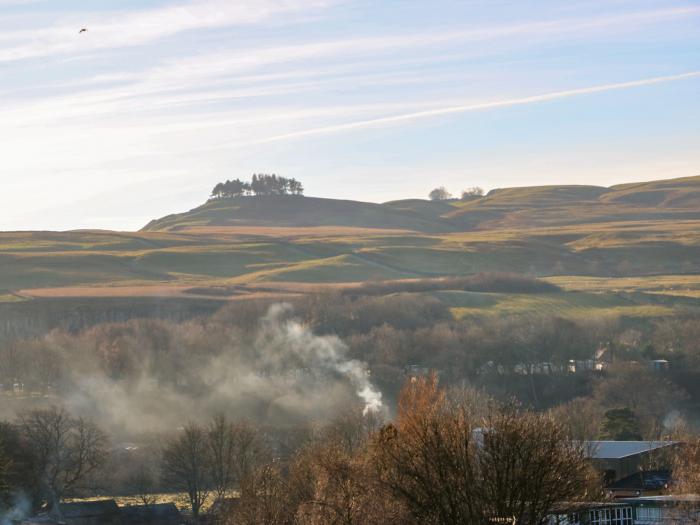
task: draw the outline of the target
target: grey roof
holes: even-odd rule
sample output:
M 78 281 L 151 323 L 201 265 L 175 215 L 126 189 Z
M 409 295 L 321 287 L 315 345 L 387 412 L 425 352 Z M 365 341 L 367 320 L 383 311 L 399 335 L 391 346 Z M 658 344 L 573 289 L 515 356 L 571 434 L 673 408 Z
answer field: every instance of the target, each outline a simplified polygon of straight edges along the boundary
M 632 498 L 623 498 L 616 500 L 620 502 L 636 504 L 661 505 L 670 505 L 686 503 L 700 503 L 700 495 L 692 494 L 681 494 L 679 495 L 670 495 L 648 496 L 644 496 Z
M 78 518 L 97 517 L 119 514 L 119 508 L 113 499 L 108 500 L 89 501 L 68 503 L 61 503 L 59 506 L 62 518 Z
M 594 459 L 620 459 L 645 453 L 654 450 L 679 444 L 677 441 L 585 441 L 583 443 L 588 457 Z

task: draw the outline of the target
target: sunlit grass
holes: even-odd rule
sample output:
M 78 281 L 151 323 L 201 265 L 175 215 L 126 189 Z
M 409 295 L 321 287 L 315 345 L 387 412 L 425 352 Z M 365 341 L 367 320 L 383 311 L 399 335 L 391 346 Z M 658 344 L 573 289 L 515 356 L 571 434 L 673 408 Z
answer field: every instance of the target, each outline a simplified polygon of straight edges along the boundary
M 482 272 L 509 272 L 544 277 L 570 291 L 644 291 L 691 300 L 698 296 L 700 267 L 700 222 L 693 214 L 692 200 L 700 188 L 700 178 L 626 186 L 603 192 L 600 187 L 560 186 L 509 189 L 478 200 L 431 202 L 414 199 L 381 205 L 310 199 L 271 200 L 269 204 L 258 199 L 213 201 L 192 211 L 163 218 L 158 224 L 164 229 L 135 232 L 115 232 L 92 230 L 65 232 L 0 232 L 0 289 L 5 291 L 46 288 L 78 287 L 137 287 L 149 285 L 224 285 L 265 281 L 319 283 L 325 284 L 390 279 L 462 276 Z M 657 210 L 650 203 L 663 190 L 665 199 L 691 199 L 681 213 L 674 209 Z M 612 278 L 580 277 L 576 275 L 655 275 L 651 277 Z M 295 219 L 302 215 L 296 226 L 277 218 Z M 397 222 L 397 209 L 404 213 L 405 224 Z
M 661 293 L 668 292 L 677 295 L 684 295 L 693 296 L 694 291 L 700 291 L 700 275 L 656 275 L 652 276 L 626 277 L 610 278 L 583 276 L 560 276 L 548 277 L 546 280 L 566 290 L 573 291 L 643 291 Z
M 598 294 L 586 293 L 566 292 L 553 294 L 487 294 L 493 302 L 487 305 L 478 305 L 452 306 L 451 311 L 455 318 L 459 319 L 469 316 L 491 315 L 495 316 L 512 315 L 541 316 L 553 316 L 574 319 L 579 319 L 595 317 L 634 317 L 638 318 L 661 317 L 672 315 L 677 311 L 672 307 L 663 305 L 634 303 L 612 294 Z
M 18 302 L 26 300 L 26 299 L 17 295 L 13 294 L 4 294 L 0 293 L 0 303 L 3 303 Z
M 148 495 L 150 501 L 155 504 L 174 503 L 180 511 L 188 512 L 190 509 L 188 495 L 184 492 L 175 492 L 173 493 L 161 493 Z M 116 495 L 99 495 L 87 498 L 80 498 L 66 499 L 67 503 L 98 501 L 108 499 L 113 499 L 118 506 L 143 505 L 143 500 L 138 496 L 130 495 L 124 496 Z M 204 510 L 208 509 L 212 502 L 210 500 L 209 505 L 204 505 Z

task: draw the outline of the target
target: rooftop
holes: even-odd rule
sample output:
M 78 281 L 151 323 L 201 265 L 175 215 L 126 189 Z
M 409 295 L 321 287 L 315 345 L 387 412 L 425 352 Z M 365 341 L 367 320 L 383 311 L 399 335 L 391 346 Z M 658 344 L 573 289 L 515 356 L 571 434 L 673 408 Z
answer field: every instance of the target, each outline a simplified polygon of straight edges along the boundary
M 606 487 L 611 490 L 659 490 L 669 487 L 671 480 L 671 473 L 667 470 L 650 470 L 652 471 L 638 472 L 619 480 Z
M 96 517 L 119 514 L 119 507 L 113 499 L 108 500 L 88 501 L 81 502 L 65 503 L 59 505 L 62 518 L 77 518 Z
M 659 449 L 677 445 L 681 442 L 673 441 L 585 441 L 584 445 L 589 458 L 596 459 L 620 459 L 637 455 Z

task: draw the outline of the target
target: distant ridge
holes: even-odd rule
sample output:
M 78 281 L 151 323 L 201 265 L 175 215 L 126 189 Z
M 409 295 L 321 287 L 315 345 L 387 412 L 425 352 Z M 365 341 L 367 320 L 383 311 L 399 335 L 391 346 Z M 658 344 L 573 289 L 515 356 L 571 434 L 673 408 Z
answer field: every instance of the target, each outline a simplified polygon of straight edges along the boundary
M 575 185 L 519 187 L 496 189 L 482 197 L 465 200 L 432 201 L 419 199 L 398 200 L 379 204 L 358 201 L 294 196 L 248 196 L 212 200 L 190 211 L 171 215 L 149 222 L 141 231 L 180 231 L 196 228 L 216 227 L 275 226 L 303 227 L 334 226 L 409 230 L 427 233 L 439 233 L 480 229 L 533 227 L 551 225 L 565 225 L 626 220 L 642 220 L 691 219 L 700 218 L 700 176 L 618 185 L 610 187 Z
M 409 199 L 377 203 L 295 196 L 268 196 L 217 198 L 187 212 L 167 216 L 150 222 L 141 232 L 117 232 L 90 230 L 67 232 L 0 232 L 0 304 L 20 304 L 33 298 L 81 298 L 125 300 L 130 297 L 212 299 L 208 293 L 199 297 L 184 292 L 191 289 L 233 290 L 230 299 L 271 293 L 265 286 L 252 292 L 240 286 L 264 283 L 303 283 L 303 287 L 401 280 L 457 279 L 483 273 L 512 273 L 576 283 L 594 283 L 596 279 L 640 278 L 631 288 L 665 282 L 674 283 L 674 305 L 700 307 L 700 176 L 687 178 L 603 187 L 570 185 L 496 189 L 481 197 L 436 201 Z M 655 303 L 661 299 L 652 293 L 643 300 Z M 444 301 L 451 301 L 449 292 L 442 291 Z M 453 306 L 468 307 L 459 301 Z

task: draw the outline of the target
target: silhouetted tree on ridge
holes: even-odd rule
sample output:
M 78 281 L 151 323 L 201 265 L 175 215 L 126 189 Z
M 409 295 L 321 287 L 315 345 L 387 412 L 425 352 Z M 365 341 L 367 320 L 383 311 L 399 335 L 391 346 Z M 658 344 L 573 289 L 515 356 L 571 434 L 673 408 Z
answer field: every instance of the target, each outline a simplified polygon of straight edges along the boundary
M 253 174 L 250 182 L 241 181 L 240 179 L 228 180 L 216 184 L 211 194 L 211 198 L 217 199 L 244 196 L 295 195 L 299 196 L 303 195 L 304 189 L 302 183 L 293 178 L 287 178 L 271 174 Z

